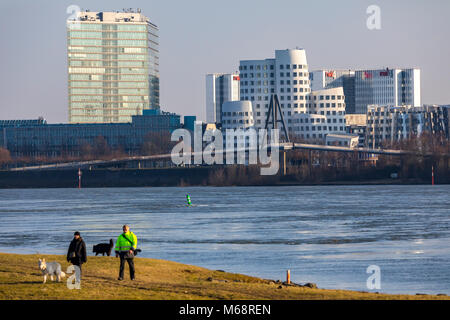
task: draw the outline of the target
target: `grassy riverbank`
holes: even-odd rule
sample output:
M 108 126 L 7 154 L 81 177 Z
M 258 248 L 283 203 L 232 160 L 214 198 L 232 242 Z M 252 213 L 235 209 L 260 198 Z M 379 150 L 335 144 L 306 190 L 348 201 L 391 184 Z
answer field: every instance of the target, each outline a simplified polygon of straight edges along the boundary
M 288 286 L 272 281 L 243 275 L 211 270 L 194 266 L 161 260 L 142 258 L 135 259 L 137 281 L 129 281 L 128 266 L 126 268 L 126 276 L 124 281 L 118 281 L 117 277 L 119 260 L 114 257 L 88 257 L 88 263 L 83 266 L 83 278 L 80 290 L 69 290 L 66 285 L 66 277 L 61 283 L 53 282 L 48 279 L 46 284 L 42 283 L 43 277 L 38 267 L 38 258 L 44 258 L 48 261 L 56 261 L 60 263 L 64 272 L 69 265 L 64 256 L 56 255 L 25 255 L 0 253 L 0 299 L 36 299 L 40 300 L 59 299 L 86 299 L 90 300 L 103 299 L 213 299 L 310 299 L 450 299 L 448 296 L 419 295 L 393 295 L 369 293 L 341 290 L 312 289 L 308 287 Z

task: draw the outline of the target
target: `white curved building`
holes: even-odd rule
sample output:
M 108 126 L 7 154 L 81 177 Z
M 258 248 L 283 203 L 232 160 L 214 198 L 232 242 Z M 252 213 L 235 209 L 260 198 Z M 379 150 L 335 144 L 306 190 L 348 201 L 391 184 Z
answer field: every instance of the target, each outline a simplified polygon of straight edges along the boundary
M 222 108 L 222 129 L 244 129 L 249 128 L 254 126 L 253 111 L 252 105 L 251 101 L 228 101 L 223 103 Z
M 270 94 L 277 94 L 286 119 L 296 113 L 306 112 L 308 107 L 310 88 L 309 76 L 305 50 L 300 49 L 275 50 L 275 59 L 255 60 L 241 60 L 239 69 L 240 71 L 241 87 L 240 94 L 241 100 L 249 100 L 253 102 L 254 112 L 255 126 L 260 127 L 264 127 L 269 106 Z
M 345 133 L 345 99 L 342 87 L 322 90 L 312 92 L 305 49 L 300 49 L 275 50 L 275 59 L 255 60 L 240 60 L 240 101 L 250 100 L 253 104 L 255 128 L 264 128 L 269 106 L 271 94 L 277 94 L 289 134 L 296 135 L 305 139 L 325 139 L 327 133 Z M 302 125 L 306 120 L 309 125 Z
M 253 129 L 254 127 L 253 110 L 251 101 L 228 101 L 223 103 L 222 108 L 222 133 L 224 136 L 224 147 L 225 149 L 249 147 L 250 143 L 249 129 Z M 228 140 L 227 129 L 234 130 L 235 135 Z M 256 136 L 252 137 L 256 139 Z
M 308 113 L 302 113 L 294 114 L 291 119 L 292 129 L 291 133 L 300 138 L 308 140 L 322 140 L 326 138 L 327 134 L 341 134 L 345 133 L 345 99 L 342 86 L 337 88 L 334 88 L 314 91 L 310 94 L 311 100 L 309 111 Z

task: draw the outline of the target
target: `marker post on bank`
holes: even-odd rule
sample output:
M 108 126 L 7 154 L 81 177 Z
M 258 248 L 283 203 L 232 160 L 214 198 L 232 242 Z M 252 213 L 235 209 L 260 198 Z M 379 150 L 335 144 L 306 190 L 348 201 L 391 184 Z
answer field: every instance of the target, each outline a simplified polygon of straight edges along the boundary
M 82 175 L 81 168 L 79 168 L 78 173 L 78 189 L 81 189 L 81 179 Z

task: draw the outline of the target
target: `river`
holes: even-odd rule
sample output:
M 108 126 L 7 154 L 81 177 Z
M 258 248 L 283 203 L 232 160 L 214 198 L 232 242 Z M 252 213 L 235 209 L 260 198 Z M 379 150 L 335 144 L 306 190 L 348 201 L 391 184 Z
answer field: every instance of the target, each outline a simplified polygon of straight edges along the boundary
M 22 253 L 65 254 L 74 231 L 80 231 L 88 247 L 88 254 L 92 256 L 92 245 L 117 239 L 125 222 L 137 236 L 142 257 L 165 259 L 215 269 L 284 281 L 287 268 L 291 273 L 291 280 L 297 283 L 314 282 L 319 288 L 344 289 L 393 293 L 450 293 L 450 186 L 446 185 L 381 185 L 377 186 L 297 186 L 275 187 L 201 187 L 65 189 L 0 189 L 0 252 Z M 380 289 L 367 287 L 367 268 L 374 265 L 380 268 Z M 186 193 L 191 194 L 192 207 L 186 207 Z

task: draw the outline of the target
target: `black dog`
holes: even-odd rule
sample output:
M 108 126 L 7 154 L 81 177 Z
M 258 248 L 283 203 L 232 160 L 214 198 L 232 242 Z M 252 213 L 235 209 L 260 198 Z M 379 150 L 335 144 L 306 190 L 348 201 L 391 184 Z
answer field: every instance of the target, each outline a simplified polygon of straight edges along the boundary
M 114 245 L 114 244 L 112 239 L 111 238 L 109 244 L 107 243 L 101 243 L 93 246 L 93 251 L 97 257 L 98 254 L 106 255 L 104 254 L 106 253 L 108 257 L 109 255 L 110 257 L 112 249 Z

